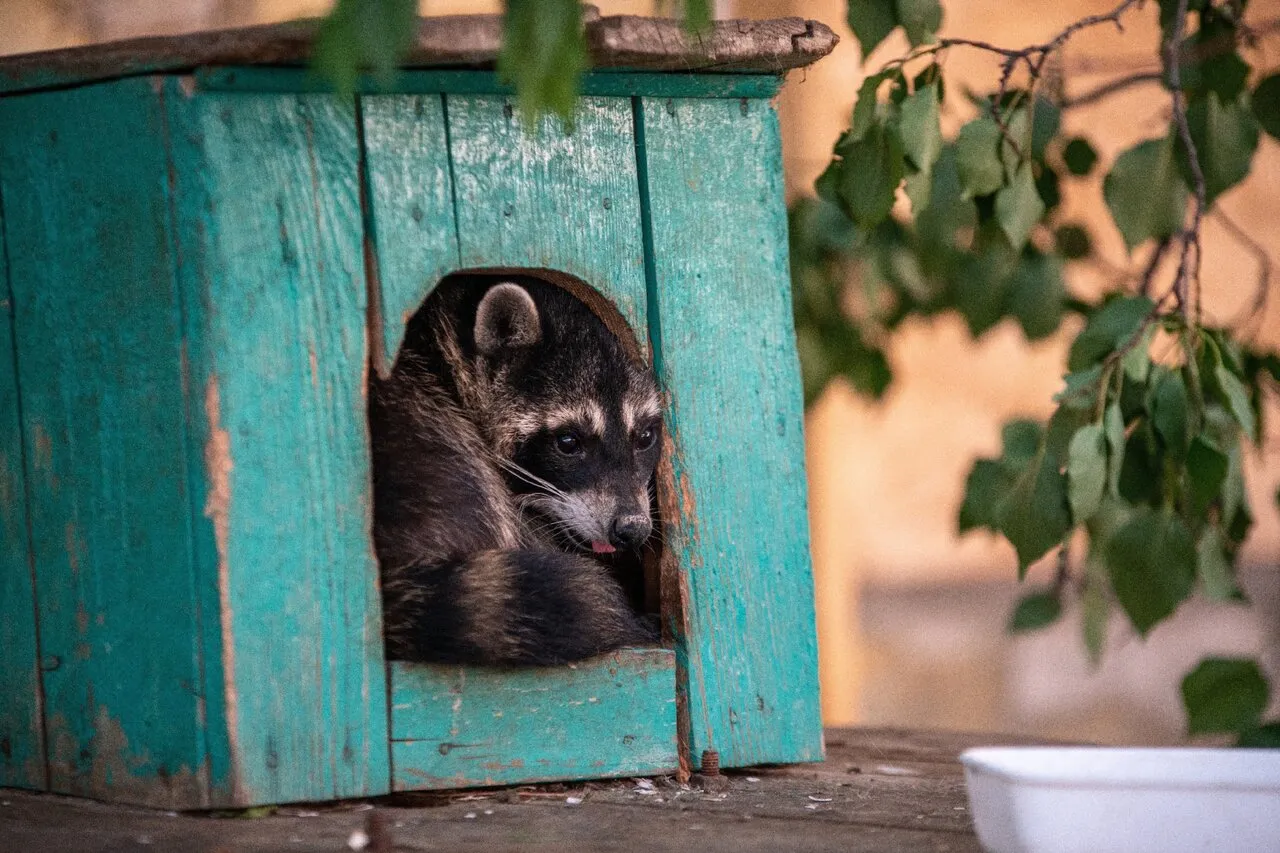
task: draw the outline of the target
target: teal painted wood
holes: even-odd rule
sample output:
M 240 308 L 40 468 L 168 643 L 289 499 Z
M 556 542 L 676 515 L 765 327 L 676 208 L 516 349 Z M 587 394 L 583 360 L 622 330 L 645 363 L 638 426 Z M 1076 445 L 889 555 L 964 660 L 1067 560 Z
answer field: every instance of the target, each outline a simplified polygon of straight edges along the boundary
M 579 288 L 616 327 L 619 313 L 642 349 L 647 320 L 642 236 L 630 101 L 623 99 L 587 99 L 573 136 L 546 122 L 537 136 L 527 134 L 504 97 L 448 96 L 439 114 L 434 101 L 417 96 L 365 97 L 364 127 L 371 210 L 383 299 L 385 340 L 399 342 L 404 320 L 443 272 L 459 267 L 547 269 L 577 277 L 611 300 L 607 306 Z M 674 670 L 670 651 L 647 649 L 574 669 L 498 672 L 479 669 L 393 665 L 393 786 L 403 789 L 663 772 L 676 764 Z M 435 147 L 445 130 L 434 123 L 447 116 L 452 193 Z M 603 691 L 610 698 L 609 714 L 601 715 L 590 699 Z M 559 697 L 555 706 L 541 702 L 529 711 L 529 697 Z M 455 243 L 447 237 L 456 215 Z
M 674 478 L 664 510 L 667 549 L 676 559 L 681 610 L 674 622 L 693 760 L 705 749 L 716 749 L 724 766 L 816 760 L 822 755 L 812 577 L 808 545 L 800 380 L 792 328 L 785 211 L 776 113 L 767 102 L 643 99 L 638 111 L 651 247 L 651 302 L 657 366 L 669 403 L 668 422 L 674 448 Z
M 466 267 L 518 267 L 554 270 L 574 276 L 607 297 L 635 333 L 642 351 L 647 352 L 644 330 L 647 326 L 643 242 L 631 103 L 628 99 L 591 97 L 580 99 L 574 132 L 566 133 L 555 118 L 542 118 L 534 134 L 527 133 L 511 99 L 499 96 L 448 95 L 444 98 L 448 117 L 461 266 Z
M 172 808 L 204 803 L 206 784 L 188 505 L 180 318 L 174 286 L 160 99 L 150 81 L 134 81 L 0 100 L 0 165 L 28 469 L 29 509 L 40 623 L 50 788 L 57 791 Z
M 389 372 L 400 346 L 406 324 L 441 277 L 459 267 L 458 236 L 454 213 L 448 142 L 443 101 L 439 95 L 365 96 L 360 99 L 364 149 L 366 184 L 369 197 L 366 226 L 373 243 L 377 269 L 377 303 L 372 333 L 381 344 L 375 351 L 375 362 L 384 373 Z
M 733 73 L 658 73 L 601 69 L 582 78 L 581 94 L 591 96 L 632 97 L 770 98 L 778 93 L 783 83 L 782 75 Z M 305 92 L 331 92 L 330 83 L 304 69 L 252 67 L 198 68 L 194 73 L 199 89 L 208 91 Z M 495 72 L 474 70 L 404 70 L 399 73 L 391 90 L 398 94 L 514 94 L 514 87 L 503 83 Z M 387 89 L 373 78 L 365 77 L 357 83 L 357 91 L 366 94 L 388 93 Z
M 382 794 L 389 785 L 385 674 L 377 571 L 370 540 L 369 453 L 364 390 L 367 350 L 357 136 L 353 105 L 328 96 L 191 94 L 173 79 L 166 86 L 176 180 L 176 218 L 192 387 L 193 523 L 198 535 L 197 566 L 206 649 L 219 664 L 205 670 L 211 713 L 214 798 L 237 805 Z
M 398 663 L 391 665 L 394 790 L 481 786 L 555 780 L 650 775 L 673 772 L 677 766 L 677 740 L 674 654 L 667 649 L 629 649 L 569 667 L 515 670 L 424 666 Z
M 42 722 L 42 690 L 35 613 L 33 565 L 30 559 L 24 455 L 22 445 L 22 422 L 12 318 L 12 297 L 8 282 L 4 233 L 3 200 L 0 196 L 0 649 L 4 649 L 4 665 L 0 667 L 0 785 L 40 789 L 47 787 Z

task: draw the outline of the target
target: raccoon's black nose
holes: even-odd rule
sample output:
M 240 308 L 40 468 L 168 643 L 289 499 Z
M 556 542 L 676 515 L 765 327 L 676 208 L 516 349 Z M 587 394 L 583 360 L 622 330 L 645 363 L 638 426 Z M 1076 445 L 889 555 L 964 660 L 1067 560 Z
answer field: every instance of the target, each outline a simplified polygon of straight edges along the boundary
M 634 516 L 623 516 L 614 520 L 610 536 L 611 544 L 620 549 L 636 550 L 640 548 L 648 537 L 651 531 L 651 525 L 649 519 L 641 514 Z

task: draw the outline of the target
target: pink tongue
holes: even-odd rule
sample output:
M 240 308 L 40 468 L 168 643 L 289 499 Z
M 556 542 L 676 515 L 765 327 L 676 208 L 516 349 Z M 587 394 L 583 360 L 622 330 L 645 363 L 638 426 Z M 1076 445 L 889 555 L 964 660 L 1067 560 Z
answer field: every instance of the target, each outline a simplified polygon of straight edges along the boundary
M 607 542 L 598 540 L 594 540 L 591 544 L 594 553 L 601 554 L 614 553 L 617 549 Z

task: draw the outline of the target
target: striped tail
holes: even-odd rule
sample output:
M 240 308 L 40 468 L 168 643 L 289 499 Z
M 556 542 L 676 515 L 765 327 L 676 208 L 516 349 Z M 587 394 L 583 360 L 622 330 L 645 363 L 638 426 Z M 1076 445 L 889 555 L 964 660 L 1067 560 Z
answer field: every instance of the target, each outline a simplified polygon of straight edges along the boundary
M 388 655 L 394 659 L 428 662 L 504 666 L 554 665 L 576 661 L 625 646 L 656 643 L 656 634 L 631 608 L 620 585 L 603 565 L 586 558 L 553 549 L 485 550 L 457 560 L 397 568 L 386 573 L 383 592 Z

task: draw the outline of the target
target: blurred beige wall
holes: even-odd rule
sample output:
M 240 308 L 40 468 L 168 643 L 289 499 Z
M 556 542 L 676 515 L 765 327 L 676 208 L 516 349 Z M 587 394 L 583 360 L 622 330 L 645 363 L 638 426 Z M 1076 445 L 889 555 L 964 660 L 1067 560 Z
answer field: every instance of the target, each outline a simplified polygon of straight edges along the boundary
M 957 595 L 923 615 L 886 604 L 895 589 L 982 589 L 1015 576 L 1015 558 L 1009 545 L 981 532 L 958 538 L 954 527 L 965 476 L 975 456 L 998 453 L 1000 424 L 1011 417 L 1048 415 L 1073 327 L 1049 341 L 1029 346 L 1013 325 L 1000 326 L 975 343 L 956 317 L 909 323 L 892 341 L 890 355 L 896 379 L 885 400 L 875 405 L 836 385 L 814 406 L 807 420 L 812 532 L 817 592 L 824 715 L 830 724 L 862 721 L 1005 728 L 1010 706 L 1024 690 L 1021 708 L 1098 681 L 1084 672 L 1066 686 L 1013 687 L 989 663 L 995 654 L 1032 662 L 1064 653 L 1071 666 L 1082 666 L 1068 640 L 1011 647 L 1000 637 L 1007 592 Z M 0 54 L 71 45 L 97 40 L 321 15 L 330 3 L 319 0 L 0 0 Z M 788 192 L 810 193 L 813 180 L 829 160 L 832 143 L 845 125 L 864 70 L 858 47 L 843 22 L 846 0 L 719 0 L 719 17 L 800 15 L 825 21 L 843 37 L 833 56 L 792 75 L 779 101 L 783 122 Z M 947 0 L 944 32 L 1016 47 L 1043 40 L 1083 15 L 1108 10 L 1115 0 L 1025 0 L 1016 4 Z M 1104 26 L 1080 33 L 1062 55 L 1067 92 L 1076 93 L 1133 70 L 1151 70 L 1157 36 L 1154 2 L 1126 17 L 1126 31 Z M 1118 153 L 1140 138 L 1163 132 L 1169 103 L 1161 89 L 1150 86 L 1066 116 L 1066 128 L 1088 135 L 1101 155 L 1100 175 Z M 1250 181 L 1223 196 L 1220 206 L 1265 246 L 1280 270 L 1280 146 L 1264 136 Z M 1231 319 L 1250 300 L 1257 267 L 1217 221 L 1205 224 L 1205 312 L 1213 319 Z M 1079 294 L 1093 294 L 1126 259 L 1120 239 L 1101 205 L 1099 181 L 1073 183 L 1066 188 L 1063 215 L 1088 223 L 1107 264 L 1071 266 L 1070 284 Z M 1251 460 L 1251 488 L 1259 523 L 1245 550 L 1245 562 L 1274 567 L 1280 544 L 1280 522 L 1273 498 L 1280 472 L 1272 455 Z M 989 91 L 1000 73 L 994 58 L 977 50 L 954 49 L 945 61 L 949 95 L 944 120 L 952 133 L 973 111 L 960 97 L 963 85 Z M 1134 655 L 1134 639 L 1120 631 L 1116 642 L 1122 648 L 1110 676 L 1121 690 L 1154 665 Z M 500 0 L 427 0 L 421 7 L 431 14 L 497 11 Z M 662 5 L 652 0 L 596 0 L 603 13 L 651 14 Z M 972 636 L 947 628 L 958 614 L 977 612 L 992 595 L 999 599 Z M 1262 341 L 1280 345 L 1279 307 L 1269 304 L 1258 321 Z M 1225 635 L 1247 653 L 1255 629 L 1205 631 L 1204 643 Z M 907 48 L 898 33 L 869 58 L 872 70 Z M 1253 0 L 1248 9 L 1252 20 L 1280 18 L 1280 0 Z M 1263 55 L 1263 68 L 1280 67 L 1280 38 Z M 1275 447 L 1279 422 L 1273 415 L 1266 446 Z M 1209 625 L 1233 617 L 1208 614 Z M 1164 690 L 1171 681 L 1147 678 Z M 1150 705 L 1144 694 L 1129 704 Z M 1193 652 L 1179 646 L 1179 662 Z

